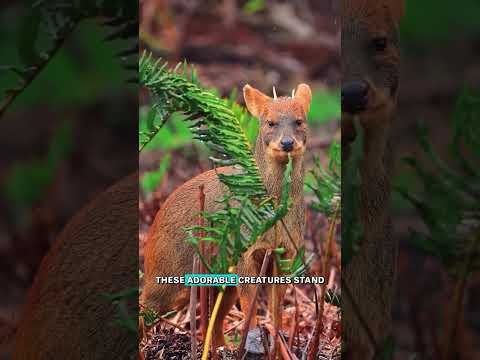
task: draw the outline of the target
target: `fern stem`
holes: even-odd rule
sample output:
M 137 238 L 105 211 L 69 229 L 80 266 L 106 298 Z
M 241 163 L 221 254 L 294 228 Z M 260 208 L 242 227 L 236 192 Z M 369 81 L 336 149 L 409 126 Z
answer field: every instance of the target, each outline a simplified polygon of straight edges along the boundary
M 223 289 L 218 293 L 217 297 L 208 326 L 201 360 L 208 360 L 208 351 L 211 343 L 214 324 L 216 320 L 220 307 L 223 297 L 225 291 Z

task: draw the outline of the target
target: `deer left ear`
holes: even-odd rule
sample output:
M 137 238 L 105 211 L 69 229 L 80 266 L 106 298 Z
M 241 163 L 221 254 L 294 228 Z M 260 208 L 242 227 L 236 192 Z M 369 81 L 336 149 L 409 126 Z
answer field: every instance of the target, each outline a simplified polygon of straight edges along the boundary
M 260 117 L 265 107 L 271 100 L 271 98 L 254 88 L 247 84 L 244 86 L 243 91 L 246 106 L 250 113 L 255 117 Z
M 297 86 L 297 87 L 294 98 L 298 101 L 300 102 L 304 111 L 305 115 L 307 115 L 309 111 L 312 95 L 311 90 L 309 86 L 305 84 L 301 84 Z
M 405 0 L 389 0 L 390 9 L 392 16 L 395 21 L 395 22 L 399 23 L 404 14 L 405 10 Z

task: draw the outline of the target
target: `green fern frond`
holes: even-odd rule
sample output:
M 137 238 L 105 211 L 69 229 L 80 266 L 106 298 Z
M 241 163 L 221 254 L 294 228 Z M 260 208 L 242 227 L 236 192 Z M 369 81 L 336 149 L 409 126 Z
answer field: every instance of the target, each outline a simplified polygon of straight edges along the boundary
M 480 230 L 480 204 L 478 200 L 480 196 L 480 173 L 474 163 L 480 159 L 480 126 L 478 120 L 480 113 L 480 96 L 466 88 L 459 97 L 452 120 L 454 134 L 450 147 L 452 155 L 453 165 L 449 164 L 439 156 L 430 141 L 428 132 L 425 126 L 419 123 L 417 136 L 424 155 L 433 164 L 431 168 L 426 168 L 418 158 L 410 157 L 403 159 L 413 170 L 424 191 L 415 194 L 408 188 L 400 186 L 396 187 L 397 192 L 411 204 L 419 214 L 428 231 L 422 232 L 410 229 L 411 234 L 410 239 L 412 244 L 426 253 L 435 257 L 453 274 L 463 271 L 463 265 L 468 258 L 472 259 L 469 271 L 480 268 L 480 249 L 471 249 L 472 240 Z
M 334 141 L 330 147 L 328 155 L 330 160 L 329 161 L 328 169 L 324 169 L 318 158 L 314 159 L 315 166 L 311 173 L 315 182 L 306 184 L 314 193 L 319 201 L 312 204 L 313 208 L 329 217 L 333 214 L 339 202 L 341 201 L 341 162 L 340 145 Z
M 202 141 L 214 152 L 219 155 L 210 158 L 216 165 L 223 166 L 237 165 L 243 170 L 238 174 L 225 175 L 218 174 L 220 179 L 234 195 L 265 196 L 266 191 L 253 155 L 251 145 L 227 101 L 219 98 L 210 91 L 200 87 L 193 72 L 189 72 L 186 63 L 179 64 L 172 70 L 168 69 L 166 64 L 160 64 L 160 60 L 154 61 L 151 55 L 144 53 L 141 57 L 139 63 L 139 83 L 149 89 L 154 103 L 184 114 L 187 120 L 192 122 L 191 129 L 195 139 Z

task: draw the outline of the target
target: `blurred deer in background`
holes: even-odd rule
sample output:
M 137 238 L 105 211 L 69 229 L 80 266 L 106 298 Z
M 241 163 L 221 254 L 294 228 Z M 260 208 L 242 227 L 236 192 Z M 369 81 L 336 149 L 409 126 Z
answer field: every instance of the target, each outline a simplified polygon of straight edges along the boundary
M 342 68 L 343 74 L 341 94 L 342 100 L 342 158 L 348 159 L 350 143 L 355 139 L 356 133 L 353 121 L 357 117 L 364 132 L 364 144 L 362 161 L 360 165 L 361 182 L 360 201 L 360 216 L 363 229 L 363 238 L 358 251 L 342 271 L 342 284 L 349 288 L 353 299 L 345 295 L 342 306 L 344 317 L 344 332 L 347 345 L 347 359 L 371 360 L 375 353 L 384 343 L 391 331 L 391 310 L 394 288 L 398 245 L 392 236 L 392 228 L 389 210 L 390 195 L 391 151 L 389 141 L 389 131 L 395 116 L 399 78 L 399 64 L 400 60 L 399 47 L 398 24 L 404 12 L 403 0 L 342 0 Z M 353 307 L 352 300 L 356 303 L 357 308 Z M 365 321 L 363 325 L 360 320 L 359 316 Z

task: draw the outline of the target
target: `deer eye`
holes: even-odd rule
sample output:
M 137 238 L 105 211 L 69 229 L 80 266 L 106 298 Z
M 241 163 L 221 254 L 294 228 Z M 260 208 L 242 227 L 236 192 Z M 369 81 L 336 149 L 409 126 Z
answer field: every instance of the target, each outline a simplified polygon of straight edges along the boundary
M 387 47 L 388 41 L 386 37 L 377 37 L 373 39 L 371 43 L 373 49 L 377 52 L 384 52 Z
M 268 121 L 268 125 L 271 129 L 272 128 L 277 124 L 272 121 Z
M 297 119 L 295 122 L 297 126 L 301 126 L 303 123 L 304 122 L 300 119 Z

